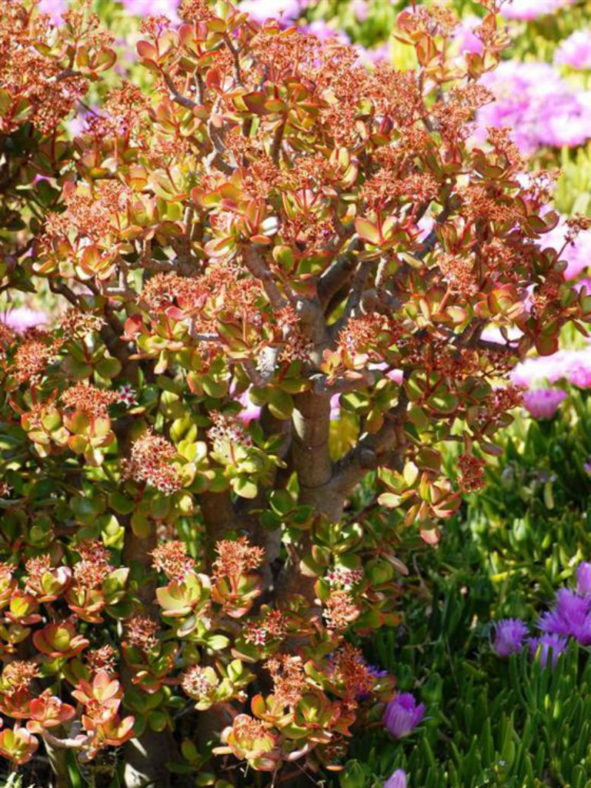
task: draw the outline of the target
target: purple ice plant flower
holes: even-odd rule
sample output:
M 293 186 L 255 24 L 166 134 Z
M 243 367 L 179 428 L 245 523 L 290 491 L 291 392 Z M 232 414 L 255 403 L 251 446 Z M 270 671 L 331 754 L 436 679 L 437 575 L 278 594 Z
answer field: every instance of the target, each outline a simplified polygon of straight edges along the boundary
M 417 705 L 416 700 L 411 693 L 400 693 L 391 701 L 386 706 L 383 717 L 383 723 L 392 736 L 397 739 L 401 738 L 411 733 L 421 721 L 425 712 L 425 708 L 424 704 Z
M 505 657 L 520 651 L 528 634 L 528 627 L 521 619 L 503 619 L 495 622 L 495 637 L 493 645 L 493 649 L 496 654 L 501 657 Z
M 537 638 L 533 638 L 529 640 L 531 658 L 534 658 L 540 649 L 539 655 L 542 667 L 546 667 L 549 655 L 551 650 L 552 656 L 552 667 L 554 668 L 557 663 L 558 656 L 565 651 L 568 643 L 566 638 L 551 634 L 547 634 Z
M 398 769 L 392 774 L 384 784 L 383 788 L 407 788 L 407 779 L 405 771 L 401 769 Z
M 563 390 L 555 388 L 547 389 L 535 389 L 524 393 L 523 398 L 523 404 L 533 418 L 537 419 L 551 419 L 555 414 L 561 402 L 566 398 L 567 394 Z
M 556 595 L 556 603 L 552 610 L 541 615 L 538 621 L 538 626 L 544 633 L 562 636 L 573 636 L 579 639 L 585 636 L 589 628 L 588 615 L 591 609 L 591 598 L 583 596 L 568 588 L 561 588 Z
M 581 596 L 591 595 L 591 563 L 582 561 L 577 568 L 577 591 Z
M 574 32 L 560 44 L 555 53 L 554 60 L 555 64 L 569 66 L 575 69 L 584 70 L 591 69 L 591 29 L 579 30 Z

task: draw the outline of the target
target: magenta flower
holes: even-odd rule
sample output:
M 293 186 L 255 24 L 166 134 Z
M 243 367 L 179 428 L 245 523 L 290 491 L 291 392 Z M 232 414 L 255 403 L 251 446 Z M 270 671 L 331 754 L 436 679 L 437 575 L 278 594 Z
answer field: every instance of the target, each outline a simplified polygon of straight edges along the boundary
M 580 640 L 588 630 L 587 618 L 591 607 L 591 598 L 581 596 L 571 589 L 563 588 L 558 591 L 556 597 L 556 603 L 552 610 L 541 615 L 538 621 L 538 627 L 545 633 L 562 636 L 573 636 Z
M 544 635 L 539 638 L 533 638 L 529 640 L 531 657 L 534 658 L 540 648 L 539 656 L 542 667 L 546 667 L 550 651 L 552 654 L 552 667 L 556 666 L 557 661 L 559 654 L 563 653 L 567 646 L 567 638 L 551 635 Z
M 425 712 L 425 708 L 424 704 L 417 705 L 415 698 L 411 693 L 400 693 L 391 701 L 387 705 L 383 717 L 383 723 L 393 737 L 398 739 L 408 735 L 421 721 Z
M 384 784 L 383 788 L 407 788 L 407 782 L 405 770 L 397 769 Z
M 591 69 L 591 29 L 579 30 L 574 32 L 560 44 L 555 53 L 554 60 L 556 64 L 569 66 L 576 69 L 582 70 Z
M 555 414 L 560 404 L 566 397 L 566 392 L 560 389 L 550 388 L 552 389 L 537 389 L 526 392 L 523 396 L 523 402 L 525 407 L 532 416 L 536 419 L 551 419 Z
M 582 561 L 577 568 L 577 592 L 582 596 L 591 594 L 591 563 Z
M 496 654 L 501 657 L 505 657 L 520 651 L 528 633 L 528 629 L 525 623 L 519 619 L 502 619 L 495 623 L 495 637 L 493 649 Z

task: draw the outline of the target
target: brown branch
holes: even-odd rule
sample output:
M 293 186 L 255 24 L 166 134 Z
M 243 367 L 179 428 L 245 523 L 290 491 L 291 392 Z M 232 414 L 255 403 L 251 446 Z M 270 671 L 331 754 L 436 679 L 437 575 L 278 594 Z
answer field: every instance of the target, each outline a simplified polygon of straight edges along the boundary
M 257 244 L 253 244 L 243 248 L 243 259 L 247 268 L 254 276 L 260 280 L 271 305 L 276 310 L 280 310 L 287 306 L 287 302 L 281 294 L 276 284 L 272 273 L 267 263 L 260 252 L 263 247 Z
M 346 250 L 334 260 L 334 261 L 320 276 L 318 282 L 318 297 L 323 308 L 326 308 L 334 294 L 338 292 L 349 280 L 357 264 L 357 258 L 355 254 L 360 249 L 361 243 L 358 238 L 354 238 L 349 244 Z
M 384 454 L 396 447 L 403 448 L 405 444 L 403 431 L 405 418 L 408 405 L 408 397 L 405 390 L 401 386 L 398 404 L 389 412 L 385 416 L 384 424 L 376 433 L 365 435 L 358 443 L 337 465 L 333 476 L 327 489 L 327 493 L 340 494 L 346 498 L 355 486 L 369 470 L 374 469 L 379 465 L 380 459 Z
M 341 317 L 335 323 L 331 330 L 332 336 L 337 336 L 340 331 L 344 328 L 351 317 L 354 316 L 357 310 L 360 305 L 366 283 L 370 273 L 372 265 L 371 261 L 361 261 L 355 274 L 350 294 Z
M 374 385 L 375 381 L 375 374 L 370 370 L 365 370 L 358 373 L 355 377 L 347 378 L 341 378 L 331 381 L 324 375 L 314 375 L 311 379 L 313 383 L 312 391 L 317 394 L 331 397 L 335 394 L 359 389 L 361 387 Z
M 287 116 L 285 116 L 275 130 L 270 151 L 270 156 L 273 162 L 277 166 L 279 163 L 279 159 L 281 150 L 281 146 L 287 122 Z
M 239 51 L 237 47 L 233 44 L 230 38 L 226 32 L 223 37 L 224 41 L 232 56 L 234 69 L 234 75 L 237 83 L 241 86 L 243 86 L 243 83 L 239 55 Z
M 169 74 L 162 68 L 160 72 L 166 85 L 170 91 L 173 97 L 173 100 L 180 105 L 188 109 L 193 110 L 199 106 L 195 101 L 181 94 L 178 90 Z

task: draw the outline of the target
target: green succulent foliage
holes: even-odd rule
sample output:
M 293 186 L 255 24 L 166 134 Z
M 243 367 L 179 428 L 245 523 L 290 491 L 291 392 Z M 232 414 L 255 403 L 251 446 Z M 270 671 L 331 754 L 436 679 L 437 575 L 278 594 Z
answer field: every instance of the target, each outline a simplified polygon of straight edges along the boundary
M 529 586 L 540 600 L 552 593 L 553 589 L 571 576 L 577 563 L 591 555 L 591 516 L 588 506 L 591 489 L 591 477 L 584 466 L 591 455 L 591 398 L 584 392 L 570 387 L 567 398 L 553 420 L 545 421 L 518 418 L 507 433 L 503 455 L 487 469 L 487 485 L 479 494 L 469 497 L 465 512 L 465 522 L 488 573 L 497 584 L 522 588 Z
M 407 641 L 400 644 L 392 632 L 385 632 L 376 639 L 375 648 L 387 668 L 401 676 L 401 684 L 408 683 L 415 670 L 428 665 L 419 695 L 428 708 L 428 717 L 406 742 L 393 743 L 386 732 L 372 732 L 355 740 L 352 757 L 339 777 L 339 788 L 375 788 L 397 768 L 404 768 L 410 779 L 409 785 L 424 788 L 482 788 L 486 786 L 517 788 L 539 788 L 543 786 L 565 786 L 584 788 L 591 786 L 590 695 L 591 665 L 587 651 L 574 644 L 559 658 L 556 669 L 543 668 L 538 660 L 531 660 L 527 651 L 503 661 L 490 652 L 482 627 L 470 628 L 470 613 L 473 603 L 451 594 L 436 601 L 422 636 L 437 633 L 435 640 L 418 642 L 415 620 Z

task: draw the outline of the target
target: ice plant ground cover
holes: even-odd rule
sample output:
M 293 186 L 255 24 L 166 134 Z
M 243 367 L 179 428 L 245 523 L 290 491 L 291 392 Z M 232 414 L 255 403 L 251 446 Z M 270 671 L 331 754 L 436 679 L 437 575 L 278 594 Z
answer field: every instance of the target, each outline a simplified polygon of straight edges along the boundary
M 45 3 L 45 17 L 27 0 L 11 0 L 0 26 L 2 290 L 7 302 L 2 323 L 0 643 L 0 749 L 11 784 L 275 786 L 331 783 L 342 786 L 587 785 L 589 776 L 586 599 L 563 586 L 588 554 L 585 512 L 591 452 L 584 374 L 557 375 L 559 390 L 531 391 L 523 403 L 539 422 L 512 421 L 523 397 L 508 375 L 528 351 L 553 359 L 568 329 L 584 332 L 591 313 L 587 289 L 569 284 L 585 254 L 586 220 L 561 218 L 552 207 L 552 176 L 529 168 L 516 129 L 482 128 L 493 74 L 510 41 L 494 1 L 479 6 L 468 46 L 459 46 L 460 19 L 448 8 L 413 7 L 390 19 L 398 48 L 410 53 L 398 68 L 345 42 L 352 37 L 303 3 L 283 4 L 275 22 L 261 2 L 240 6 L 196 0 L 150 6 L 161 17 L 133 20 L 147 11 L 145 3 L 96 4 L 108 29 L 87 8 Z M 559 81 L 551 84 L 567 125 L 584 116 L 585 104 Z M 349 8 L 357 25 L 372 21 L 371 6 L 357 2 Z M 45 306 L 45 320 L 18 304 L 23 292 Z M 533 150 L 555 147 L 558 138 L 537 136 Z M 557 590 L 556 608 L 543 615 Z M 126 41 L 113 33 L 122 22 Z

